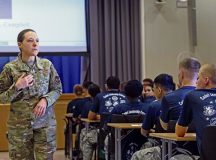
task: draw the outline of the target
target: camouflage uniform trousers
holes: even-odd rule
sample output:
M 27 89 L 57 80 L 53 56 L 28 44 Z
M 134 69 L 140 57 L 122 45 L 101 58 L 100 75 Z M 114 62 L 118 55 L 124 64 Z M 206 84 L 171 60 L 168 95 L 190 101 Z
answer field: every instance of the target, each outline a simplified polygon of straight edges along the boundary
M 161 160 L 161 150 L 160 146 L 155 146 L 157 147 L 153 147 L 140 150 L 134 153 L 131 159 L 132 160 Z
M 176 155 L 170 158 L 170 160 L 197 160 L 201 157 L 197 156 L 193 156 L 193 157 L 183 154 L 178 154 L 180 155 Z
M 144 143 L 142 147 L 141 146 L 141 150 L 135 152 L 132 157 L 131 160 L 161 160 L 161 147 L 157 144 L 159 144 L 156 140 L 149 138 L 148 137 L 148 142 Z
M 56 125 L 52 125 L 50 126 L 36 129 L 30 128 L 32 127 L 26 128 L 22 128 L 20 127 L 19 129 L 15 128 L 9 128 L 8 132 L 9 150 L 9 154 L 10 160 L 53 160 L 53 154 L 56 150 Z
M 85 128 L 84 127 L 81 131 L 80 138 L 80 148 L 82 152 L 83 156 L 83 160 L 91 160 L 93 155 L 93 152 L 95 148 L 94 145 L 96 145 L 98 140 L 98 129 L 94 128 L 89 128 L 88 130 Z
M 147 142 L 142 146 L 142 149 L 134 153 L 131 159 L 132 160 L 161 160 L 161 146 L 158 145 L 157 141 L 156 141 L 153 139 L 149 138 Z M 199 156 L 197 156 L 191 155 L 193 156 L 185 155 L 189 152 L 187 150 L 179 148 L 178 151 L 186 154 L 179 154 L 174 156 L 169 159 L 172 160 L 198 160 L 199 158 Z M 157 145 L 159 146 L 154 146 Z
M 155 146 L 157 147 L 148 148 L 135 152 L 131 159 L 132 160 L 161 160 L 161 151 L 159 146 Z M 199 158 L 199 156 L 191 156 L 183 154 L 178 154 L 180 155 L 176 155 L 170 158 L 170 160 L 198 160 Z

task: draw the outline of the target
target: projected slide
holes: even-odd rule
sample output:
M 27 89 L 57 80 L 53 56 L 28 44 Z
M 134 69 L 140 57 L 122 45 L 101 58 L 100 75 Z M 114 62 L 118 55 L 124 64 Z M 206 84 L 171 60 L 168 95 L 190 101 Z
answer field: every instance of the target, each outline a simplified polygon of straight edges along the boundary
M 29 28 L 34 29 L 37 33 L 39 37 L 40 43 L 40 52 L 86 52 L 87 49 L 86 44 L 86 33 L 85 4 L 85 0 L 12 0 L 0 0 L 0 53 L 13 52 L 19 52 L 17 45 L 16 39 L 19 32 L 24 29 Z
M 0 0 L 0 19 L 11 19 L 12 17 L 12 0 Z

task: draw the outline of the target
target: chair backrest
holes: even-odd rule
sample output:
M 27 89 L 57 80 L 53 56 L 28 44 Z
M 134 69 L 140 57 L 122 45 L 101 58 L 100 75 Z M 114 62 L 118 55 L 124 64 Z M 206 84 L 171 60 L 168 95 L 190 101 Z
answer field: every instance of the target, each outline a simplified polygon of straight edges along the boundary
M 120 135 L 124 135 L 124 137 L 121 141 L 121 146 L 122 159 L 127 160 L 131 159 L 131 157 L 133 154 L 135 152 L 140 149 L 141 146 L 147 141 L 146 137 L 142 136 L 140 133 L 140 129 L 134 129 L 130 130 L 123 130 Z M 129 115 L 113 114 L 111 118 L 111 123 L 142 123 L 143 120 L 145 115 L 137 114 L 139 115 Z M 115 148 L 114 143 L 114 130 L 111 130 L 111 145 L 113 149 Z M 135 137 L 137 138 L 134 138 Z
M 215 148 L 216 144 L 216 126 L 207 126 L 203 131 L 203 135 L 201 145 L 201 159 L 204 160 L 215 160 L 216 158 L 216 152 Z
M 107 122 L 108 124 L 110 113 L 104 113 L 100 114 L 100 126 L 102 129 Z
M 144 115 L 138 114 L 140 115 L 127 115 L 117 114 L 113 114 L 111 118 L 111 123 L 142 123 L 143 119 L 144 119 Z
M 107 135 L 108 130 L 107 123 L 109 120 L 110 113 L 103 113 L 101 114 L 100 115 L 100 123 L 99 127 L 98 142 L 98 158 L 104 160 L 102 159 L 106 159 L 105 158 L 104 154 L 101 153 L 104 153 L 104 141 Z

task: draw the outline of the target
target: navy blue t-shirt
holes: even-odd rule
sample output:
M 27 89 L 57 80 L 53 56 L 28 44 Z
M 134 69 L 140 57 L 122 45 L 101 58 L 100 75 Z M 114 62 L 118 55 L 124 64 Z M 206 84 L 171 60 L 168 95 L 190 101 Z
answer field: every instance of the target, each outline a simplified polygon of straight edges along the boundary
M 113 109 L 116 106 L 120 104 L 126 103 L 127 99 L 125 95 L 120 92 L 116 90 L 110 90 L 112 91 L 108 91 L 101 93 L 97 94 L 97 95 L 94 100 L 94 104 L 91 109 L 92 112 L 101 114 L 106 113 L 110 113 Z
M 189 93 L 185 98 L 185 100 L 183 104 L 183 108 L 182 112 L 178 121 L 178 125 L 186 127 L 190 124 L 192 120 L 195 125 L 196 129 L 196 134 L 197 142 L 199 150 L 200 151 L 203 130 L 206 126 L 211 125 L 216 125 L 216 89 L 198 89 Z
M 145 97 L 142 96 L 139 98 L 142 103 L 144 103 L 144 108 L 147 113 L 148 107 L 149 109 L 149 104 L 154 101 L 156 100 L 155 96 L 151 96 Z
M 162 98 L 161 107 L 161 112 L 160 116 L 161 120 L 165 123 L 168 123 L 170 119 L 171 120 L 178 120 L 180 114 L 182 109 L 182 105 L 186 94 L 187 94 L 191 91 L 195 89 L 195 87 L 193 86 L 186 86 L 179 88 L 180 89 L 174 91 L 170 93 L 169 93 Z
M 75 99 L 74 99 L 68 103 L 67 108 L 67 113 L 73 113 L 76 105 L 80 105 L 79 104 L 82 100 L 82 98 L 77 98 Z
M 141 102 L 149 104 L 150 103 L 154 101 L 155 100 L 156 100 L 155 96 L 151 96 L 145 97 L 142 96 L 139 98 Z
M 111 113 L 111 115 L 114 114 L 120 114 L 127 115 L 140 114 L 144 115 L 145 113 L 143 109 L 144 105 L 142 102 L 136 101 L 132 101 L 134 102 L 128 102 L 124 104 L 120 104 L 113 109 Z
M 160 100 L 157 100 L 153 101 L 153 102 L 149 104 L 149 108 L 146 114 L 142 124 L 142 128 L 145 130 L 149 130 L 152 129 L 158 120 L 160 114 L 161 108 L 161 102 Z
M 81 114 L 81 118 L 88 118 L 88 114 L 93 105 L 93 100 L 91 99 L 88 100 L 90 101 L 86 101 L 82 108 Z
M 77 117 L 81 114 L 83 105 L 88 101 L 92 99 L 89 97 L 84 97 L 86 98 L 81 98 L 73 100 L 68 104 L 68 109 L 67 113 L 73 113 L 73 117 Z

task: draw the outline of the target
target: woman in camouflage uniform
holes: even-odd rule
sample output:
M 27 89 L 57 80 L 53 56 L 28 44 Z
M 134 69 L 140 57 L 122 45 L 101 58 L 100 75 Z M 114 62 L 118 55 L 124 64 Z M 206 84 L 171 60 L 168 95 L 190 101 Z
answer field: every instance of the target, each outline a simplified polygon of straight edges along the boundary
M 48 60 L 37 57 L 39 50 L 39 40 L 35 31 L 31 29 L 25 29 L 19 33 L 17 40 L 20 53 L 15 61 L 13 61 L 6 64 L 0 76 L 0 103 L 10 103 L 10 115 L 7 123 L 8 129 L 9 151 L 10 160 L 52 160 L 54 151 L 56 150 L 56 139 L 55 135 L 56 131 L 56 122 L 53 107 L 54 102 L 56 101 L 62 92 L 62 86 L 58 75 L 52 63 Z

